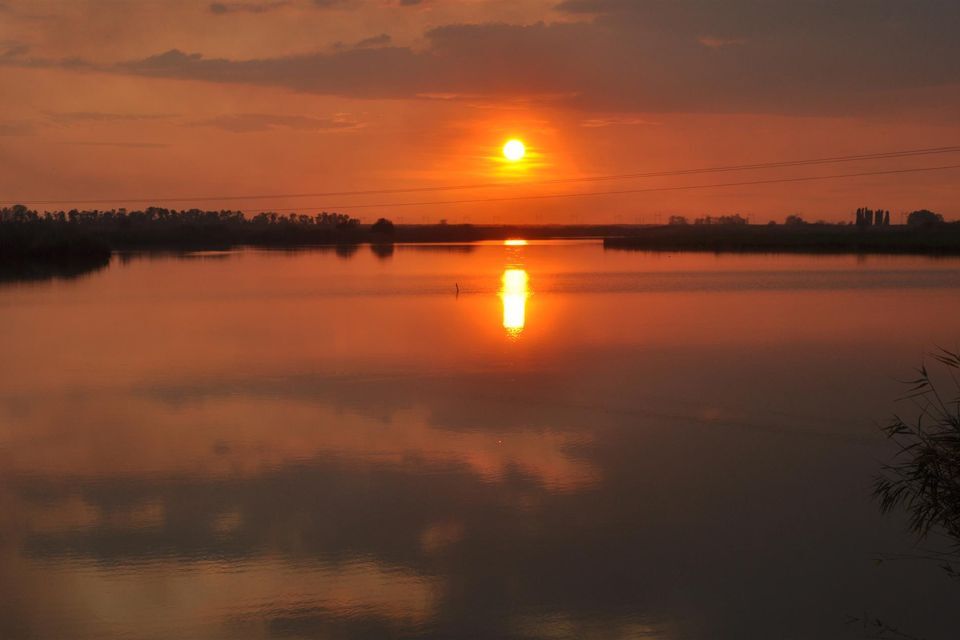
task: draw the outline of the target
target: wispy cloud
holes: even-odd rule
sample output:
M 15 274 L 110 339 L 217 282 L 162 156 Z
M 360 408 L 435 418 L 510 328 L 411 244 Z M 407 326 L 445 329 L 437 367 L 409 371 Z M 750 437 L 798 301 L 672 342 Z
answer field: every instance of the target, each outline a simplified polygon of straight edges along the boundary
M 289 8 L 329 10 L 342 9 L 353 9 L 360 6 L 359 0 L 235 0 L 231 1 L 219 1 L 210 3 L 208 7 L 211 13 L 221 16 L 232 14 L 240 14 L 244 13 L 261 14 Z
M 384 46 L 389 45 L 392 41 L 390 34 L 383 33 L 376 36 L 368 37 L 357 42 L 354 46 L 357 48 Z
M 29 45 L 16 41 L 0 41 L 0 59 L 14 59 L 26 55 L 29 51 Z
M 107 141 L 62 141 L 58 144 L 77 146 L 107 147 L 130 148 L 156 149 L 168 147 L 172 145 L 166 143 L 148 142 Z
M 353 43 L 348 43 L 337 41 L 331 46 L 331 50 L 335 52 L 341 52 L 358 49 L 364 49 L 388 47 L 392 42 L 392 38 L 388 33 L 384 33 L 377 35 L 362 39 Z
M 0 121 L 0 136 L 19 136 L 32 135 L 35 131 L 35 127 L 32 123 L 25 121 Z
M 195 121 L 193 125 L 212 127 L 236 133 L 244 133 L 259 132 L 284 129 L 308 132 L 330 132 L 355 130 L 362 127 L 363 123 L 359 122 L 347 114 L 335 114 L 329 117 L 320 117 L 288 115 L 248 113 L 246 114 L 228 114 L 207 119 Z
M 589 128 L 597 128 L 613 126 L 637 126 L 641 125 L 650 126 L 658 126 L 662 123 L 641 118 L 628 116 L 612 116 L 610 117 L 599 117 L 586 119 L 581 122 L 581 126 Z
M 717 49 L 732 46 L 744 45 L 748 43 L 746 38 L 722 38 L 710 36 L 701 36 L 697 41 L 705 47 Z
M 154 121 L 172 118 L 175 114 L 129 113 L 123 113 L 76 111 L 78 112 L 45 112 L 46 117 L 51 121 L 58 124 L 69 125 L 81 123 L 106 123 L 123 122 Z
M 214 2 L 209 5 L 210 12 L 216 15 L 224 15 L 234 13 L 264 13 L 284 8 L 293 4 L 288 0 L 277 0 L 268 2 Z
M 0 136 L 17 136 L 32 135 L 40 132 L 68 128 L 104 124 L 132 122 L 161 121 L 176 118 L 174 114 L 127 113 L 91 112 L 79 111 L 81 112 L 43 112 L 39 118 L 0 121 Z M 155 146 L 155 143 L 93 142 L 79 141 L 81 142 L 60 142 L 64 144 L 73 144 L 107 146 Z

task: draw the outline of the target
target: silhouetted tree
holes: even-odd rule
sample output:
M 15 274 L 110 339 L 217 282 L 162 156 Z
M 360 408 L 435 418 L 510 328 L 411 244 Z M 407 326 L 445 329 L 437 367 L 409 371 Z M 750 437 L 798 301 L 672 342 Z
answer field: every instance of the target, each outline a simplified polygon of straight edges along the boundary
M 807 224 L 805 220 L 798 214 L 791 214 L 786 217 L 784 224 L 790 226 L 796 226 L 803 225 Z
M 671 215 L 668 220 L 668 224 L 672 226 L 678 226 L 687 225 L 688 221 L 685 216 L 677 215 Z
M 944 220 L 942 215 L 933 212 L 925 209 L 910 212 L 907 218 L 907 225 L 918 227 L 928 227 L 937 225 L 943 223 Z
M 392 236 L 395 232 L 394 224 L 390 220 L 383 218 L 379 218 L 371 227 L 371 232 L 382 235 Z

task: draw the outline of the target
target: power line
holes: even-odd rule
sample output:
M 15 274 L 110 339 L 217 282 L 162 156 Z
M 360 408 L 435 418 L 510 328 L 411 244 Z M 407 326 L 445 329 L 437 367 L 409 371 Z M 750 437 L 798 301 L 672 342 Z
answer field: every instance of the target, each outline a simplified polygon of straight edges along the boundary
M 442 200 L 411 202 L 391 202 L 370 204 L 336 205 L 284 208 L 283 211 L 348 210 L 352 209 L 465 204 L 546 199 L 552 199 L 675 191 L 730 187 L 803 182 L 858 177 L 915 173 L 956 169 L 960 169 L 960 164 L 937 166 L 814 176 L 809 176 L 708 184 L 672 186 L 617 190 L 554 194 L 544 194 L 451 200 Z M 248 210 L 251 213 L 274 210 L 259 209 Z
M 150 203 L 169 202 L 206 202 L 321 197 L 359 196 L 451 191 L 477 189 L 585 183 L 605 181 L 728 172 L 854 162 L 867 160 L 892 159 L 960 152 L 960 145 L 829 157 L 674 170 L 667 171 L 617 174 L 555 179 L 525 182 L 494 182 L 441 186 L 405 188 L 338 191 L 304 193 L 171 197 L 76 199 L 46 200 L 17 200 L 9 199 L 0 201 L 5 204 L 41 205 Z

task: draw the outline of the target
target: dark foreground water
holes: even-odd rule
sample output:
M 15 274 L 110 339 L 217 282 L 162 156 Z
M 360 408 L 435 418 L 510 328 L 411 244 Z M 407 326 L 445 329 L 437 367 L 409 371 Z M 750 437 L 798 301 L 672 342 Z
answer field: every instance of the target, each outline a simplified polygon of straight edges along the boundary
M 952 639 L 960 622 L 960 584 L 924 560 L 874 560 L 915 551 L 899 517 L 880 517 L 870 495 L 872 478 L 890 451 L 878 430 L 926 350 L 960 343 L 960 261 L 923 258 L 671 255 L 604 251 L 598 243 L 530 243 L 344 252 L 245 252 L 120 260 L 82 279 L 0 285 L 0 638 L 527 638 L 800 639 L 863 638 L 863 627 L 848 617 L 875 616 L 911 635 Z

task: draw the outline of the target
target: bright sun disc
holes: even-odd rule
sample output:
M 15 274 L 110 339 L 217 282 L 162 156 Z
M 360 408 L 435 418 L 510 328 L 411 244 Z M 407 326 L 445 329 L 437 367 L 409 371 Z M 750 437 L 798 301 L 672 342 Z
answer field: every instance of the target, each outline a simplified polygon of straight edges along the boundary
M 515 139 L 511 139 L 503 146 L 503 155 L 508 161 L 515 162 L 521 160 L 525 154 L 525 145 L 519 140 Z

